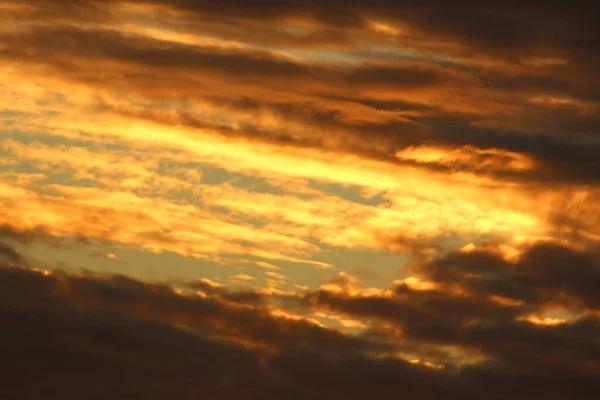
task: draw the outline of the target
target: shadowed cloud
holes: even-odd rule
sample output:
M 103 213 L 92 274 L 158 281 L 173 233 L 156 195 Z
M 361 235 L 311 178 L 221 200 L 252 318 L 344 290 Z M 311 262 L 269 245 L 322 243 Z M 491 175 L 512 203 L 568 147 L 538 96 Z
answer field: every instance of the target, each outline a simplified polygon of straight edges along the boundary
M 503 394 L 502 385 L 520 385 L 518 393 L 537 393 L 534 398 L 555 398 L 562 393 L 577 393 L 588 399 L 582 390 L 574 389 L 550 367 L 541 364 L 532 369 L 537 351 L 548 352 L 545 359 L 557 357 L 564 362 L 595 360 L 591 341 L 599 326 L 597 319 L 590 318 L 560 327 L 540 327 L 527 323 L 509 323 L 497 328 L 487 324 L 476 324 L 459 337 L 463 346 L 483 345 L 484 350 L 496 352 L 505 361 L 518 362 L 513 366 L 471 366 L 458 373 L 432 370 L 391 357 L 375 358 L 367 354 L 384 354 L 390 349 L 365 339 L 352 338 L 304 321 L 267 315 L 266 309 L 235 305 L 219 299 L 178 294 L 165 284 L 147 284 L 124 277 L 83 274 L 45 273 L 22 269 L 4 267 L 0 270 L 2 286 L 2 318 L 7 328 L 2 331 L 4 353 L 12 363 L 10 384 L 3 386 L 3 393 L 10 396 L 20 393 L 36 397 L 47 391 L 57 398 L 85 394 L 89 398 L 102 398 L 107 395 L 121 396 L 142 395 L 146 397 L 213 395 L 225 396 L 244 395 L 251 398 L 274 398 L 281 395 L 290 398 L 360 398 L 368 393 L 383 394 L 397 389 L 413 397 L 427 399 L 450 393 L 465 398 L 478 398 L 484 385 L 498 390 L 496 398 L 513 398 Z M 405 290 L 398 290 L 396 296 L 407 295 L 439 315 L 454 313 L 431 298 L 425 304 L 418 293 Z M 403 310 L 365 299 L 369 312 L 385 318 L 403 314 Z M 429 341 L 431 335 L 409 327 L 420 315 L 412 313 L 406 317 L 407 333 Z M 485 318 L 487 313 L 499 314 L 493 308 L 482 314 L 480 305 L 461 310 L 467 316 Z M 576 378 L 593 393 L 596 384 L 584 373 Z M 503 345 L 508 337 L 517 351 L 510 351 Z M 541 377 L 554 378 L 542 385 Z M 25 375 L 29 382 L 23 390 Z

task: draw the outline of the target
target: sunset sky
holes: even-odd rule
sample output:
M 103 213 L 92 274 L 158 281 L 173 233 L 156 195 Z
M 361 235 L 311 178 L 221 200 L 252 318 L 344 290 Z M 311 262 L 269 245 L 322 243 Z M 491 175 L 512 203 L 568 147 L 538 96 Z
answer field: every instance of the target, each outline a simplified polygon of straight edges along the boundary
M 0 365 L 4 364 L 0 385 L 1 399 L 363 399 L 375 396 L 415 400 L 456 399 L 528 400 L 597 399 L 600 395 L 600 26 L 593 2 L 538 1 L 270 0 L 0 0 Z

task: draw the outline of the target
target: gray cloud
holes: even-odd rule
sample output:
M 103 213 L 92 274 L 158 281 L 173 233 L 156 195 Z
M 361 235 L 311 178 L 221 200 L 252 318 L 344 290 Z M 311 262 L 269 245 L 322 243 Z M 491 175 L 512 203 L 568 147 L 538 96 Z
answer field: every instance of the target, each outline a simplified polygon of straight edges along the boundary
M 0 318 L 3 322 L 1 345 L 5 360 L 13 366 L 2 375 L 8 383 L 1 389 L 3 395 L 58 398 L 84 396 L 90 398 L 140 396 L 151 398 L 208 396 L 262 398 L 362 398 L 367 395 L 388 395 L 400 391 L 406 395 L 424 399 L 435 398 L 445 394 L 474 400 L 489 392 L 501 399 L 519 397 L 559 399 L 571 395 L 592 399 L 598 383 L 586 372 L 572 367 L 586 361 L 589 367 L 596 368 L 597 354 L 593 344 L 600 325 L 596 319 L 590 318 L 556 328 L 514 322 L 497 327 L 489 324 L 476 324 L 468 329 L 461 339 L 461 346 L 479 346 L 502 358 L 503 364 L 486 363 L 460 369 L 434 370 L 389 357 L 377 358 L 367 355 L 373 351 L 383 351 L 385 347 L 368 345 L 367 339 L 353 339 L 330 330 L 265 315 L 261 308 L 235 306 L 216 297 L 208 299 L 178 295 L 168 285 L 144 283 L 120 276 L 72 275 L 58 272 L 48 275 L 26 269 L 1 267 Z M 429 299 L 405 289 L 399 291 L 436 315 L 458 315 L 447 302 L 436 303 L 435 297 Z M 363 298 L 372 314 L 403 314 L 400 310 Z M 458 306 L 468 314 L 486 318 L 485 305 Z M 269 343 L 267 348 L 235 344 L 237 339 Z M 407 324 L 421 317 L 413 312 L 406 320 Z M 409 328 L 423 339 L 428 340 L 427 333 Z M 190 324 L 188 329 L 178 328 L 181 323 Z M 534 358 L 546 353 L 543 359 Z
M 454 253 L 439 259 L 416 267 L 415 272 L 443 286 L 428 290 L 415 290 L 405 284 L 396 285 L 392 296 L 366 296 L 320 290 L 310 293 L 305 300 L 308 307 L 343 313 L 353 318 L 372 320 L 376 324 L 391 323 L 399 328 L 406 339 L 415 342 L 455 346 L 484 355 L 499 363 L 507 370 L 516 369 L 538 374 L 563 369 L 577 370 L 582 372 L 600 369 L 600 355 L 595 338 L 599 333 L 600 323 L 595 313 L 600 307 L 596 289 L 600 281 L 600 264 L 597 252 L 582 252 L 551 244 L 537 244 L 526 251 L 517 262 L 509 262 L 493 252 Z M 541 314 L 556 307 L 569 310 L 576 315 L 583 312 L 583 316 L 558 325 L 538 325 L 527 320 L 529 315 Z

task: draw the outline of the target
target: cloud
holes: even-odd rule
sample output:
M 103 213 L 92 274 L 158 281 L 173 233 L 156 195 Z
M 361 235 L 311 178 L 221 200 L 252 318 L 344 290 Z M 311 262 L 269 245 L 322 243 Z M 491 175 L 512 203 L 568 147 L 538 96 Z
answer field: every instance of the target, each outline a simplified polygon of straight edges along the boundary
M 22 257 L 19 252 L 18 252 L 11 246 L 5 243 L 0 242 L 0 261 L 10 264 L 17 264 L 23 262 Z
M 331 351 L 370 351 L 385 350 L 386 346 L 367 342 L 343 334 L 339 332 L 325 329 L 307 320 L 272 316 L 269 310 L 264 308 L 256 308 L 231 302 L 215 297 L 189 296 L 178 294 L 175 289 L 164 284 L 148 284 L 123 276 L 101 276 L 90 273 L 84 273 L 69 275 L 59 271 L 49 272 L 42 274 L 33 270 L 10 268 L 3 268 L 2 273 L 6 277 L 5 281 L 14 283 L 15 287 L 4 291 L 4 305 L 16 307 L 41 306 L 36 299 L 46 299 L 57 306 L 66 302 L 81 306 L 85 310 L 104 313 L 117 308 L 121 314 L 131 317 L 161 321 L 168 324 L 185 326 L 189 329 L 200 331 L 225 341 L 241 342 L 252 346 L 271 346 L 273 350 L 296 345 L 305 341 L 324 350 L 329 347 Z
M 27 0 L 0 3 L 0 159 L 0 250 L 0 351 L 12 365 L 0 396 L 76 398 L 286 398 L 347 399 L 396 395 L 409 398 L 592 399 L 598 390 L 600 316 L 599 141 L 598 29 L 593 8 L 560 2 L 464 1 L 449 5 L 431 1 L 254 1 L 75 0 L 68 4 Z M 171 252 L 154 260 L 189 255 L 195 279 L 176 283 L 139 281 L 126 275 L 136 258 Z M 124 275 L 46 270 L 62 256 L 80 256 L 77 240 L 100 247 L 91 268 L 122 268 Z M 205 260 L 224 270 L 203 277 Z M 70 243 L 74 248 L 44 246 L 38 244 Z M 408 259 L 392 282 L 383 282 Z M 379 287 L 366 287 L 359 277 Z
M 598 385 L 588 370 L 598 368 L 593 342 L 600 325 L 592 316 L 567 324 L 542 326 L 516 321 L 497 326 L 492 321 L 512 316 L 499 305 L 471 303 L 455 298 L 456 309 L 442 299 L 443 293 L 414 292 L 406 288 L 398 289 L 395 296 L 408 296 L 416 308 L 408 314 L 400 308 L 387 305 L 383 299 L 354 299 L 339 297 L 341 302 L 362 302 L 365 306 L 350 306 L 355 315 L 367 313 L 390 319 L 395 314 L 404 320 L 407 335 L 417 335 L 420 340 L 430 340 L 432 334 L 443 335 L 444 330 L 433 329 L 419 316 L 426 312 L 437 318 L 480 318 L 487 322 L 465 327 L 460 336 L 460 346 L 477 347 L 502 359 L 504 364 L 485 363 L 466 366 L 460 370 L 431 368 L 388 355 L 383 357 L 391 348 L 379 342 L 352 336 L 316 325 L 306 320 L 275 316 L 262 306 L 239 305 L 219 296 L 224 292 L 215 292 L 209 297 L 180 293 L 168 285 L 144 283 L 121 276 L 109 276 L 86 273 L 43 272 L 5 266 L 0 269 L 2 290 L 3 352 L 14 367 L 5 373 L 11 378 L 2 389 L 7 396 L 22 392 L 26 375 L 28 396 L 38 396 L 49 389 L 58 396 L 76 396 L 85 393 L 90 398 L 101 398 L 109 393 L 157 398 L 174 395 L 245 395 L 258 398 L 309 396 L 316 398 L 360 398 L 368 393 L 387 394 L 399 391 L 422 398 L 438 398 L 443 392 L 473 400 L 492 390 L 499 399 L 534 393 L 540 398 L 559 398 L 567 394 L 589 398 Z M 563 374 L 567 367 L 580 386 L 573 387 Z
M 0 271 L 2 278 L 2 320 L 11 328 L 3 330 L 3 345 L 10 360 L 15 363 L 11 373 L 13 384 L 3 387 L 4 393 L 13 394 L 22 389 L 22 368 L 28 367 L 28 376 L 37 375 L 53 364 L 46 377 L 31 381 L 28 394 L 38 397 L 45 388 L 52 388 L 54 394 L 67 395 L 86 392 L 92 398 L 104 396 L 109 392 L 126 395 L 132 393 L 158 398 L 173 394 L 215 394 L 246 393 L 263 398 L 286 394 L 290 396 L 312 392 L 320 396 L 325 395 L 317 384 L 301 385 L 301 374 L 310 372 L 305 367 L 325 363 L 325 373 L 340 378 L 344 375 L 346 360 L 368 360 L 367 356 L 359 356 L 360 351 L 385 351 L 385 347 L 317 326 L 305 320 L 271 316 L 269 310 L 235 305 L 219 299 L 180 295 L 168 286 L 138 282 L 121 276 L 69 275 L 59 272 L 44 274 L 30 270 L 3 267 Z M 408 374 L 406 378 L 429 373 L 420 368 L 411 368 L 400 360 L 390 363 Z M 269 344 L 266 348 L 253 346 L 260 343 Z M 193 378 L 199 373 L 203 376 L 199 379 Z M 29 330 L 32 335 L 22 335 Z
M 448 96 L 448 88 L 465 88 L 457 91 L 453 102 L 439 103 L 447 108 L 468 100 L 463 90 L 470 89 L 488 97 L 495 97 L 494 91 L 522 93 L 529 91 L 548 94 L 558 90 L 569 91 L 573 85 L 566 83 L 555 83 L 556 79 L 546 75 L 513 76 L 505 71 L 486 75 L 484 82 L 480 82 L 469 73 L 441 68 L 427 63 L 391 62 L 359 66 L 330 67 L 293 61 L 266 51 L 231 49 L 207 46 L 193 46 L 178 42 L 157 40 L 141 35 L 125 34 L 116 30 L 75 29 L 64 27 L 29 31 L 29 36 L 21 34 L 4 39 L 15 48 L 4 51 L 4 56 L 20 63 L 47 64 L 57 66 L 56 74 L 70 80 L 96 86 L 97 79 L 93 76 L 104 75 L 108 78 L 116 75 L 125 80 L 103 79 L 102 86 L 115 84 L 143 91 L 148 95 L 159 90 L 172 92 L 174 83 L 171 78 L 168 86 L 161 90 L 161 80 L 154 79 L 152 85 L 127 76 L 133 69 L 145 74 L 172 76 L 172 72 L 186 72 L 186 80 L 195 84 L 180 88 L 180 92 L 203 98 L 218 97 L 217 85 L 227 89 L 230 103 L 239 105 L 244 95 L 234 96 L 243 85 L 246 98 L 258 97 L 261 107 L 272 107 L 275 111 L 293 107 L 301 111 L 301 103 L 270 104 L 274 90 L 300 100 L 300 96 L 313 96 L 312 101 L 324 102 L 323 95 L 353 97 L 358 93 L 372 97 L 399 97 L 391 92 L 401 91 L 405 98 L 409 95 L 414 99 L 422 96 L 430 104 L 434 97 Z M 396 140 L 398 144 L 415 142 L 422 134 L 433 135 L 427 139 L 442 139 L 448 136 L 448 131 L 417 130 L 405 121 L 404 125 L 395 125 L 396 130 L 403 133 Z M 69 64 L 81 73 L 64 75 L 60 65 Z M 112 72 L 98 71 L 96 67 L 107 62 L 113 66 Z M 14 43 L 19 41 L 32 50 L 25 56 Z M 386 123 L 370 126 L 374 132 L 381 131 L 384 137 Z M 57 48 L 51 59 L 42 50 L 47 47 Z M 345 115 L 341 108 L 321 115 Z M 490 103 L 500 108 L 502 102 L 490 99 Z M 551 110 L 542 110 L 544 116 L 552 116 Z M 322 112 L 318 107 L 314 113 L 316 119 Z M 261 81 L 260 88 L 252 84 L 256 79 Z M 211 75 L 210 85 L 204 80 Z M 95 47 L 88 46 L 88 42 L 95 42 Z M 471 121 L 476 117 L 470 114 Z M 570 117 L 580 119 L 584 116 Z
M 139 33 L 133 34 L 120 24 L 108 27 L 92 21 L 86 27 L 61 25 L 29 27 L 4 33 L 5 46 L 0 56 L 15 66 L 44 67 L 39 74 L 99 91 L 126 96 L 136 95 L 163 102 L 175 91 L 182 100 L 198 104 L 215 114 L 212 120 L 234 120 L 231 124 L 208 123 L 207 119 L 182 111 L 165 115 L 150 107 L 142 108 L 136 114 L 121 105 L 120 111 L 148 119 L 197 128 L 221 129 L 227 135 L 241 135 L 286 146 L 310 147 L 321 150 L 351 153 L 396 163 L 395 153 L 409 146 L 432 142 L 452 149 L 473 146 L 483 152 L 500 149 L 530 158 L 534 161 L 530 169 L 514 171 L 475 171 L 503 179 L 577 184 L 596 181 L 598 175 L 594 163 L 599 143 L 590 137 L 597 133 L 592 88 L 573 79 L 585 78 L 580 74 L 564 73 L 562 63 L 546 67 L 494 65 L 477 77 L 466 66 L 439 65 L 426 59 L 416 61 L 379 59 L 339 65 L 319 63 L 263 48 L 185 43 L 172 38 L 168 40 Z M 466 30 L 523 24 L 513 4 L 487 12 L 473 2 L 465 15 L 450 12 L 457 20 L 440 19 L 442 7 L 396 6 L 415 13 L 411 21 L 436 34 L 453 36 L 476 46 L 461 35 L 444 29 L 467 24 Z M 223 14 L 214 8 L 196 3 L 175 6 L 157 2 L 161 6 L 186 12 L 216 15 L 224 20 L 246 19 L 257 11 L 233 1 L 230 12 Z M 268 4 L 270 18 L 293 18 L 298 10 L 323 24 L 321 6 L 296 4 L 284 7 Z M 586 24 L 577 15 L 554 5 L 538 15 L 558 24 Z M 346 5 L 332 4 L 326 13 L 347 8 L 348 15 L 381 14 L 388 3 Z M 413 104 L 414 111 L 383 111 L 379 105 L 384 104 Z M 534 100 L 545 97 L 574 99 L 569 107 Z M 81 1 L 81 7 L 92 9 L 107 7 L 119 15 L 119 8 L 108 1 L 96 6 Z M 485 43 L 504 46 L 500 38 L 493 35 Z M 468 25 L 476 15 L 479 22 L 490 20 L 490 25 Z M 401 12 L 387 13 L 387 18 L 404 18 Z M 554 18 L 562 11 L 567 16 L 562 23 Z M 421 167 L 440 167 L 430 163 Z M 439 23 L 430 26 L 430 18 Z M 46 48 L 55 48 L 51 56 Z M 486 37 L 484 31 L 475 37 Z
M 385 328 L 380 334 L 386 337 L 386 323 L 399 328 L 403 339 L 443 346 L 457 346 L 460 352 L 474 352 L 499 362 L 507 369 L 536 371 L 569 368 L 583 372 L 599 368 L 599 355 L 592 339 L 599 326 L 598 313 L 600 307 L 595 290 L 600 278 L 600 265 L 597 252 L 576 251 L 556 244 L 538 243 L 527 249 L 517 260 L 508 261 L 498 252 L 482 250 L 453 253 L 439 259 L 418 265 L 413 271 L 431 282 L 428 286 L 415 287 L 406 280 L 396 283 L 391 293 L 366 295 L 332 290 L 326 288 L 309 293 L 304 300 L 309 307 L 343 313 L 352 318 L 373 321 Z M 567 318 L 550 324 L 536 316 L 558 311 L 568 314 Z
M 600 280 L 600 260 L 595 253 L 582 252 L 551 244 L 540 244 L 529 249 L 521 255 L 519 261 L 511 263 L 506 261 L 500 256 L 484 252 L 476 253 L 456 254 L 427 266 L 426 273 L 437 281 L 458 281 L 464 286 L 482 294 L 495 295 L 529 303 L 566 303 L 568 307 L 597 309 L 600 305 L 600 301 L 594 289 Z
M 460 174 L 431 174 L 412 166 L 396 166 L 355 157 L 337 161 L 322 153 L 309 151 L 303 154 L 294 149 L 283 152 L 279 147 L 240 140 L 234 143 L 224 137 L 201 137 L 191 131 L 176 132 L 183 148 L 168 148 L 177 140 L 165 140 L 162 135 L 172 131 L 155 126 L 147 130 L 158 140 L 141 148 L 131 143 L 121 143 L 127 150 L 113 150 L 114 143 L 92 143 L 88 146 L 62 146 L 4 140 L 5 147 L 19 162 L 19 167 L 43 171 L 47 178 L 4 200 L 6 208 L 4 223 L 21 230 L 44 229 L 47 235 L 58 237 L 83 237 L 145 248 L 154 251 L 169 251 L 201 258 L 218 255 L 239 254 L 262 258 L 325 265 L 307 256 L 320 253 L 324 246 L 373 249 L 386 248 L 394 250 L 431 248 L 435 238 L 445 233 L 463 235 L 485 232 L 510 238 L 516 232 L 525 237 L 545 230 L 547 210 L 538 204 L 539 192 L 533 196 L 510 185 Z M 260 180 L 268 189 L 257 191 L 232 183 L 214 184 L 203 181 L 203 171 L 215 165 L 229 172 Z M 383 199 L 368 205 L 366 195 L 359 195 L 359 201 L 345 198 L 337 192 L 349 185 L 381 195 Z M 22 183 L 9 175 L 5 191 L 10 192 L 24 187 Z M 317 189 L 297 179 L 303 176 L 332 187 Z M 271 182 L 277 178 L 298 182 L 294 188 Z M 27 226 L 19 222 L 21 215 L 29 215 Z M 268 159 L 282 163 L 274 171 Z M 489 194 L 489 184 L 497 184 L 493 193 Z M 211 139 L 212 149 L 203 142 Z M 43 188 L 45 196 L 36 195 Z M 136 131 L 133 124 L 128 131 Z
M 209 14 L 221 21 L 247 21 L 257 11 L 233 1 L 228 12 L 191 2 L 184 5 L 130 2 L 128 6 L 80 1 L 78 10 L 109 13 L 108 21 L 85 16 L 80 23 L 64 23 L 69 10 L 32 3 L 9 7 L 26 12 L 49 12 L 46 24 L 18 24 L 3 32 L 6 79 L 20 83 L 3 90 L 6 121 L 41 139 L 41 143 L 4 142 L 10 154 L 21 158 L 20 168 L 38 168 L 38 175 L 21 172 L 7 176 L 13 187 L 30 187 L 30 195 L 40 190 L 29 185 L 43 173 L 47 181 L 73 175 L 78 179 L 60 188 L 71 199 L 51 212 L 38 213 L 36 224 L 49 230 L 42 219 L 73 206 L 72 198 L 86 192 L 93 202 L 110 202 L 115 197 L 142 198 L 151 192 L 168 198 L 149 215 L 136 217 L 122 209 L 105 215 L 123 229 L 133 220 L 144 233 L 140 236 L 108 234 L 105 226 L 62 229 L 62 236 L 77 234 L 137 245 L 142 236 L 148 249 L 198 255 L 219 253 L 248 254 L 270 260 L 305 261 L 324 246 L 402 250 L 440 249 L 430 243 L 447 234 L 465 238 L 488 233 L 511 242 L 549 235 L 574 235 L 556 230 L 555 204 L 584 193 L 595 199 L 597 140 L 593 96 L 581 73 L 567 74 L 560 68 L 572 68 L 571 60 L 528 55 L 527 62 L 508 65 L 497 59 L 481 72 L 479 58 L 435 60 L 425 55 L 385 57 L 354 51 L 354 61 L 316 60 L 288 49 L 189 34 L 184 26 L 190 13 Z M 189 163 L 203 163 L 252 178 L 316 181 L 333 185 L 352 186 L 379 197 L 380 205 L 366 206 L 316 192 L 308 207 L 303 196 L 280 196 L 227 187 L 201 184 L 201 173 L 192 178 L 184 173 Z M 331 8 L 313 4 L 265 5 L 270 20 L 280 23 L 316 24 L 342 30 L 389 26 L 401 32 L 402 13 L 380 14 L 388 3 L 360 4 L 331 4 Z M 173 237 L 174 218 L 164 219 L 181 195 L 213 199 L 211 206 L 226 208 L 237 222 L 219 226 L 219 237 L 209 238 L 188 226 L 185 234 Z M 149 29 L 136 28 L 134 16 L 157 17 L 159 10 L 184 25 L 159 25 Z M 594 240 L 596 227 L 570 212 L 569 217 L 581 238 Z M 252 241 L 262 249 L 226 245 L 220 236 L 247 238 L 249 231 L 261 233 Z M 345 25 L 322 18 L 334 9 L 361 17 Z M 514 5 L 481 18 L 513 21 Z M 404 5 L 426 20 L 442 9 Z M 111 187 L 110 194 L 81 190 L 81 180 L 91 180 L 96 187 Z M 594 214 L 596 201 L 579 203 L 585 214 Z M 243 225 L 258 214 L 264 229 Z M 179 172 L 162 170 L 165 161 L 179 163 Z M 422 160 L 422 152 L 435 150 L 440 157 Z M 198 216 L 198 211 L 176 205 L 181 212 Z M 482 14 L 479 4 L 470 4 L 475 16 Z M 70 145 L 55 146 L 55 139 L 71 141 Z M 48 176 L 59 166 L 66 175 Z M 332 55 L 349 55 L 348 50 L 337 50 Z M 203 221 L 216 218 L 202 211 Z M 98 212 L 85 205 L 83 214 Z M 554 7 L 544 18 L 558 11 Z

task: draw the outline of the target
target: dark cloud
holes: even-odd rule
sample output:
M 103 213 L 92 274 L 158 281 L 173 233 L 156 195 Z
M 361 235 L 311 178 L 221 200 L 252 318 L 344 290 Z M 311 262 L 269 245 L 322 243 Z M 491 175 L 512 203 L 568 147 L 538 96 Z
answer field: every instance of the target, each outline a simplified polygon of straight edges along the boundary
M 86 394 L 86 398 L 103 398 L 110 394 L 125 398 L 132 395 L 141 395 L 147 398 L 163 398 L 178 394 L 188 398 L 199 396 L 225 396 L 244 395 L 253 398 L 304 398 L 311 393 L 323 399 L 329 391 L 349 394 L 346 388 L 338 387 L 346 373 L 356 368 L 364 369 L 363 362 L 378 364 L 359 354 L 365 342 L 322 328 L 306 323 L 268 316 L 258 309 L 229 306 L 215 298 L 211 300 L 179 296 L 166 286 L 146 284 L 123 277 L 77 276 L 57 272 L 47 276 L 27 269 L 2 268 L 0 317 L 5 328 L 1 332 L 4 360 L 13 364 L 2 378 L 10 378 L 10 384 L 2 387 L 3 394 L 13 396 L 21 393 L 34 398 L 47 395 L 53 398 Z M 398 372 L 387 371 L 408 384 L 415 379 L 437 378 L 422 368 L 411 367 L 408 363 L 397 360 L 387 363 Z M 261 349 L 233 344 L 237 340 L 248 340 L 254 330 L 260 330 L 273 346 Z M 322 377 L 330 388 L 321 388 L 317 382 L 304 382 L 302 374 L 309 375 L 317 364 L 328 378 Z M 232 317 L 232 312 L 238 315 L 229 335 L 215 336 L 215 329 Z M 186 331 L 175 326 L 177 321 L 190 323 L 195 328 Z M 417 391 L 424 395 L 430 390 L 422 383 Z M 261 321 L 254 327 L 250 326 L 259 313 Z M 295 339 L 279 341 L 289 334 Z M 310 331 L 315 328 L 319 333 L 313 336 Z M 365 389 L 372 383 L 365 381 Z
M 162 399 L 177 396 L 184 398 L 211 396 L 240 396 L 248 394 L 257 399 L 259 391 L 270 397 L 278 392 L 276 382 L 266 381 L 260 371 L 259 359 L 253 352 L 234 345 L 224 345 L 198 334 L 192 334 L 162 322 L 122 316 L 107 310 L 94 312 L 74 304 L 62 303 L 53 297 L 34 301 L 27 307 L 12 307 L 3 300 L 0 315 L 6 329 L 1 332 L 3 360 L 11 366 L 3 372 L 3 383 L 0 393 L 6 398 L 80 398 L 100 399 L 108 397 L 129 398 L 138 396 L 150 399 Z M 35 299 L 36 293 L 30 293 L 31 298 Z
M 137 35 L 128 35 L 111 30 L 85 29 L 63 26 L 59 27 L 42 27 L 14 35 L 7 34 L 2 41 L 11 43 L 10 47 L 0 52 L 0 56 L 24 62 L 47 64 L 59 69 L 70 63 L 80 77 L 89 74 L 88 68 L 97 75 L 92 62 L 116 62 L 124 72 L 131 68 L 144 69 L 148 72 L 161 73 L 185 72 L 188 79 L 209 82 L 207 74 L 229 79 L 249 86 L 257 85 L 276 88 L 285 86 L 288 90 L 303 91 L 301 85 L 318 90 L 327 90 L 325 83 L 346 86 L 352 85 L 354 89 L 408 89 L 439 85 L 453 77 L 437 67 L 404 63 L 395 65 L 369 65 L 353 67 L 348 69 L 339 69 L 296 62 L 270 52 L 255 50 L 229 50 L 213 47 L 201 47 L 156 40 Z M 54 49 L 51 54 L 47 52 L 48 47 Z
M 412 343 L 427 343 L 445 346 L 457 346 L 467 352 L 475 352 L 499 363 L 508 371 L 514 368 L 534 374 L 552 374 L 561 369 L 584 371 L 600 369 L 600 352 L 596 338 L 600 325 L 597 315 L 600 305 L 596 289 L 600 283 L 600 260 L 596 252 L 575 251 L 565 247 L 542 243 L 529 248 L 516 262 L 507 261 L 498 253 L 491 251 L 478 251 L 467 253 L 453 253 L 434 261 L 416 266 L 415 272 L 439 285 L 427 290 L 417 290 L 403 283 L 395 286 L 391 296 L 369 295 L 352 295 L 345 292 L 315 291 L 306 296 L 306 306 L 342 313 L 352 318 L 373 320 L 375 334 L 379 324 L 392 324 L 402 331 L 402 337 Z M 571 315 L 584 315 L 563 323 L 546 325 L 530 322 L 531 315 L 540 315 L 556 309 L 568 310 Z M 375 336 L 389 335 L 385 329 Z
M 7 239 L 22 243 L 30 243 L 34 240 L 38 238 L 50 236 L 47 230 L 42 227 L 36 227 L 32 229 L 18 229 L 13 226 L 9 224 L 0 224 L 0 238 Z
M 373 357 L 367 354 L 384 350 L 381 346 L 371 347 L 366 339 L 352 339 L 324 328 L 306 328 L 306 323 L 268 316 L 260 308 L 236 306 L 220 300 L 177 295 L 170 286 L 144 283 L 119 276 L 73 275 L 57 272 L 47 275 L 27 269 L 1 267 L 0 318 L 3 323 L 0 345 L 5 361 L 12 366 L 3 372 L 2 394 L 8 398 L 60 398 L 84 396 L 88 398 L 130 398 L 136 396 L 153 399 L 207 396 L 259 398 L 308 398 L 349 399 L 400 392 L 413 398 L 427 399 L 447 395 L 468 399 L 477 399 L 489 392 L 501 399 L 528 397 L 557 399 L 570 395 L 591 399 L 598 386 L 589 374 L 565 369 L 546 367 L 540 362 L 534 365 L 529 357 L 545 350 L 548 359 L 557 359 L 572 367 L 573 357 L 581 364 L 585 353 L 590 368 L 597 368 L 593 344 L 600 325 L 596 319 L 590 318 L 557 328 L 537 327 L 527 323 L 506 324 L 494 330 L 490 325 L 476 325 L 469 329 L 468 341 L 484 343 L 487 352 L 494 348 L 506 364 L 482 364 L 461 369 L 435 370 L 387 356 Z M 397 292 L 416 297 L 424 309 L 442 306 L 406 288 Z M 377 313 L 400 313 L 384 305 L 365 299 Z M 237 340 L 256 342 L 258 337 L 270 347 L 237 344 Z M 469 305 L 467 313 L 482 316 L 482 305 Z M 457 315 L 452 306 L 439 311 Z M 520 351 L 511 352 L 508 341 Z M 420 317 L 414 313 L 407 320 Z M 579 386 L 570 386 L 575 379 Z
M 596 252 L 582 252 L 551 244 L 539 244 L 527 250 L 517 262 L 506 261 L 500 255 L 487 252 L 455 253 L 426 265 L 421 270 L 434 281 L 457 283 L 482 295 L 496 295 L 531 304 L 554 303 L 566 303 L 569 307 L 600 308 L 600 298 L 596 289 L 600 283 L 600 259 Z
M 334 311 L 343 312 L 356 318 L 382 320 L 391 322 L 401 327 L 405 335 L 411 339 L 420 340 L 436 343 L 461 344 L 461 331 L 467 327 L 475 324 L 493 321 L 500 323 L 512 320 L 526 312 L 527 307 L 512 307 L 499 304 L 489 299 L 482 299 L 471 296 L 450 295 L 445 291 L 418 291 L 403 285 L 396 288 L 396 294 L 391 297 L 379 297 L 375 296 L 361 297 L 341 295 L 324 290 L 311 293 L 306 300 L 308 305 L 317 308 L 323 307 Z
M 131 0 L 130 4 L 150 4 L 179 12 L 180 24 L 196 22 L 197 27 L 201 22 L 223 35 L 227 26 L 232 34 L 238 26 L 238 39 L 242 39 L 250 28 L 263 29 L 267 22 L 277 27 L 271 34 L 258 36 L 246 35 L 246 39 L 278 41 L 285 35 L 291 39 L 284 44 L 290 46 L 302 44 L 302 37 L 316 36 L 315 45 L 331 39 L 332 43 L 344 44 L 344 35 L 357 31 L 364 35 L 373 20 L 399 25 L 409 32 L 392 43 L 399 47 L 408 40 L 409 45 L 439 52 L 444 51 L 462 55 L 502 57 L 518 63 L 520 56 L 564 57 L 569 59 L 582 70 L 592 69 L 597 55 L 599 34 L 594 18 L 594 6 L 581 4 L 575 7 L 560 1 L 538 2 L 494 1 L 485 3 L 469 0 L 450 5 L 432 1 L 415 2 L 386 0 L 345 2 L 337 0 L 317 1 L 261 1 L 250 3 L 237 0 L 229 0 L 217 3 L 201 0 L 172 2 L 163 0 L 143 1 Z M 28 15 L 41 15 L 59 20 L 69 13 L 73 20 L 95 18 L 104 13 L 111 14 L 117 3 L 113 1 L 72 1 L 70 8 L 41 1 L 31 0 L 25 3 L 33 6 Z M 305 35 L 293 35 L 288 28 L 300 20 L 310 20 L 318 24 Z M 383 34 L 372 38 L 380 43 L 386 38 Z M 448 41 L 459 46 L 444 46 Z
M 254 21 L 258 20 L 287 22 L 294 19 L 307 18 L 326 26 L 342 29 L 364 29 L 370 20 L 400 23 L 425 37 L 432 36 L 440 40 L 450 40 L 459 42 L 472 53 L 478 52 L 511 58 L 520 54 L 527 54 L 533 51 L 563 55 L 584 59 L 585 55 L 594 57 L 599 32 L 592 17 L 594 8 L 591 4 L 575 7 L 560 1 L 538 2 L 494 1 L 484 3 L 468 0 L 449 5 L 433 1 L 414 2 L 385 0 L 346 2 L 336 0 L 318 1 L 261 1 L 250 4 L 239 0 L 229 0 L 216 4 L 206 0 L 184 1 L 174 3 L 156 0 L 154 4 L 161 4 L 206 18 L 211 18 L 223 21 Z
M 6 262 L 14 264 L 22 262 L 22 258 L 19 252 L 18 252 L 11 246 L 5 243 L 0 242 L 0 262 Z
M 209 296 L 213 296 L 219 299 L 235 303 L 256 306 L 281 306 L 285 308 L 296 308 L 302 296 L 291 293 L 273 293 L 269 291 L 254 289 L 236 290 L 232 290 L 226 286 L 222 285 L 218 285 L 205 280 L 199 280 L 192 282 L 186 282 L 182 285 L 193 290 L 199 291 Z
M 414 118 L 414 120 L 422 123 L 430 128 L 430 133 L 427 138 L 431 141 L 451 148 L 458 146 L 470 145 L 484 149 L 503 149 L 528 155 L 536 162 L 537 166 L 533 171 L 512 173 L 513 179 L 538 181 L 547 183 L 551 181 L 562 184 L 569 183 L 587 183 L 596 182 L 600 177 L 600 172 L 597 160 L 600 149 L 600 142 L 587 136 L 587 140 L 567 135 L 564 131 L 559 134 L 553 134 L 545 132 L 525 132 L 514 129 L 498 127 L 475 127 L 469 120 L 462 117 L 452 119 L 444 116 L 440 117 L 432 117 Z M 511 178 L 511 173 L 505 177 Z

